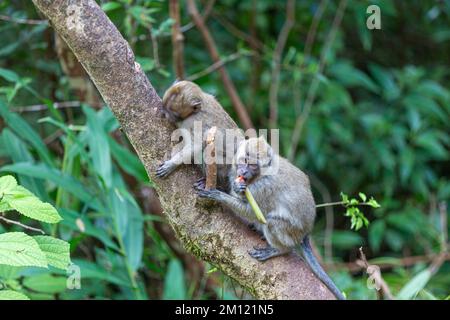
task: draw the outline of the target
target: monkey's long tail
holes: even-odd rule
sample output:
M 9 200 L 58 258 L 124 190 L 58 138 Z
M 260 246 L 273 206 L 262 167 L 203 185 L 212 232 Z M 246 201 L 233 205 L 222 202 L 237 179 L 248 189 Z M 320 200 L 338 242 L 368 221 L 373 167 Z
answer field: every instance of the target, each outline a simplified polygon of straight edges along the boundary
M 337 299 L 342 300 L 346 300 L 342 293 L 333 282 L 331 279 L 323 269 L 314 255 L 310 242 L 309 236 L 308 235 L 304 237 L 301 246 L 305 260 L 312 270 L 315 275 L 323 282 L 336 297 Z

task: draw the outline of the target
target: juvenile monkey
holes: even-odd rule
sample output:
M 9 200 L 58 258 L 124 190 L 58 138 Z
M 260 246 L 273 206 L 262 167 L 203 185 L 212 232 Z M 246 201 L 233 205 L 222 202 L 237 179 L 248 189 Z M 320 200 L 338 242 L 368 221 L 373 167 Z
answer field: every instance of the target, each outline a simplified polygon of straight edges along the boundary
M 309 235 L 312 231 L 315 218 L 315 204 L 307 175 L 285 159 L 275 154 L 270 145 L 261 137 L 240 141 L 229 176 L 231 187 L 230 194 L 217 190 L 205 190 L 201 184 L 196 187 L 199 196 L 216 200 L 229 208 L 234 212 L 255 225 L 263 234 L 268 244 L 267 247 L 253 249 L 249 251 L 250 256 L 260 261 L 264 261 L 274 257 L 289 253 L 296 247 L 300 246 L 305 260 L 315 274 L 333 293 L 339 299 L 345 299 L 340 291 L 322 268 L 314 255 L 310 244 Z M 244 195 L 246 188 L 250 190 L 258 205 L 266 216 L 267 224 L 260 224 L 257 219 Z
M 212 127 L 216 126 L 218 136 L 220 137 L 216 151 L 216 156 L 223 159 L 223 164 L 217 164 L 217 185 L 225 190 L 229 190 L 228 179 L 228 171 L 231 165 L 226 163 L 226 129 L 233 129 L 237 139 L 242 139 L 243 135 L 237 128 L 235 123 L 213 96 L 202 91 L 200 87 L 194 83 L 189 81 L 179 81 L 172 85 L 165 93 L 163 97 L 163 111 L 166 118 L 177 125 L 178 128 L 189 130 L 191 141 L 184 141 L 183 149 L 176 153 L 171 158 L 160 165 L 156 172 L 157 177 L 163 178 L 167 176 L 177 168 L 183 161 L 184 157 L 188 156 L 192 158 L 202 159 L 203 151 L 205 147 L 206 132 Z M 194 138 L 195 134 L 201 134 L 201 139 L 199 144 Z M 236 149 L 236 143 L 233 141 L 231 147 L 233 156 Z M 197 183 L 203 183 L 205 179 L 201 178 Z M 204 169 L 204 165 L 202 160 L 202 169 Z M 196 130 L 201 132 L 193 132 Z

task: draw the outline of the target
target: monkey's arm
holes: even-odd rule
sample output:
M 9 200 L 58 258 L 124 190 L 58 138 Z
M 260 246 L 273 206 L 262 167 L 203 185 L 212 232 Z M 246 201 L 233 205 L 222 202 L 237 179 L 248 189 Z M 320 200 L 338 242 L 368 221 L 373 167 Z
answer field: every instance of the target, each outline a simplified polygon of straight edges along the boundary
M 166 177 L 171 173 L 179 166 L 183 163 L 188 164 L 192 163 L 192 158 L 193 160 L 195 154 L 200 152 L 201 155 L 202 147 L 201 143 L 197 145 L 192 142 L 185 144 L 182 149 L 178 152 L 173 155 L 170 159 L 165 161 L 160 165 L 156 171 L 156 176 L 160 178 Z
M 232 210 L 235 214 L 239 215 L 244 218 L 250 222 L 254 222 L 259 223 L 254 214 L 251 207 L 247 201 L 233 196 L 219 190 L 215 189 L 211 190 L 197 189 L 197 192 L 200 197 L 209 198 L 214 200 L 226 206 Z

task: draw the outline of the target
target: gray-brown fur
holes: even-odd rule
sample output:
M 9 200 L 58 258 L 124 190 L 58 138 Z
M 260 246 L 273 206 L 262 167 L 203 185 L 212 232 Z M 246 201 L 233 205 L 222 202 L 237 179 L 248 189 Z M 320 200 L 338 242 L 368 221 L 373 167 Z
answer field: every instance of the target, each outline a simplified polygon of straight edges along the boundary
M 194 134 L 194 126 L 196 121 L 201 121 L 202 125 L 201 129 L 203 138 L 201 145 L 195 145 L 192 140 L 190 145 L 194 147 L 189 151 L 193 159 L 195 154 L 202 154 L 205 147 L 206 132 L 213 126 L 217 126 L 217 134 L 223 138 L 216 141 L 216 155 L 224 160 L 224 164 L 217 164 L 217 170 L 218 186 L 228 191 L 228 172 L 231 164 L 226 164 L 225 142 L 226 133 L 226 129 L 233 129 L 237 135 L 238 139 L 242 139 L 243 135 L 241 131 L 236 130 L 237 126 L 231 118 L 215 98 L 211 95 L 204 92 L 199 86 L 192 82 L 188 81 L 180 81 L 172 85 L 164 94 L 163 101 L 164 112 L 167 118 L 176 124 L 178 128 L 183 128 L 189 130 L 193 140 Z M 182 156 L 180 151 L 170 159 L 164 162 L 157 170 L 157 175 L 162 178 L 168 175 L 178 166 L 175 162 L 176 158 Z M 237 143 L 233 143 L 233 154 L 234 154 Z M 218 148 L 220 141 L 223 141 L 222 148 Z
M 268 247 L 250 249 L 249 254 L 256 259 L 262 261 L 291 252 L 295 248 L 301 247 L 305 259 L 316 276 L 340 299 L 344 299 L 342 294 L 322 268 L 313 254 L 309 241 L 309 235 L 312 231 L 315 218 L 315 204 L 308 177 L 299 169 L 283 158 L 273 153 L 272 149 L 263 138 L 253 138 L 242 141 L 239 145 L 229 178 L 232 186 L 230 194 L 225 193 L 218 190 L 207 190 L 199 188 L 197 193 L 202 197 L 211 198 L 225 205 L 235 213 L 254 224 L 257 229 L 262 232 L 268 244 Z M 265 216 L 267 224 L 260 224 L 245 197 L 245 188 L 248 188 Z M 275 169 L 269 174 L 263 174 L 269 169 Z

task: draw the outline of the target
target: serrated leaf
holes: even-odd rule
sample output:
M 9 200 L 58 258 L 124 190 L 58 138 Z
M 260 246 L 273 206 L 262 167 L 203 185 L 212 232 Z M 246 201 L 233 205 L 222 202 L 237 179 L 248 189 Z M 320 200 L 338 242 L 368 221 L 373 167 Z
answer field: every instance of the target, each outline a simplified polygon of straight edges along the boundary
M 33 238 L 22 232 L 10 232 L 8 233 L 0 234 L 0 264 L 3 264 L 13 266 L 34 266 L 48 268 L 47 260 L 44 253 L 43 253 L 38 244 Z
M 44 253 L 47 259 L 48 265 L 61 269 L 66 270 L 70 262 L 70 247 L 69 243 L 59 239 L 48 236 L 34 236 L 34 238 L 38 244 L 40 248 Z
M 30 218 L 40 221 L 50 223 L 56 223 L 62 220 L 61 216 L 60 216 L 55 208 L 51 204 L 43 202 L 28 190 L 20 186 L 16 186 L 15 188 L 4 195 L 3 200 L 7 203 L 14 209 L 20 213 Z
M 17 186 L 17 182 L 15 178 L 14 177 L 10 175 L 8 175 L 0 177 L 0 194 L 2 197 L 4 193 L 7 193 L 12 190 Z
M 0 290 L 0 300 L 30 300 L 27 296 L 22 293 L 16 291 L 10 290 Z

